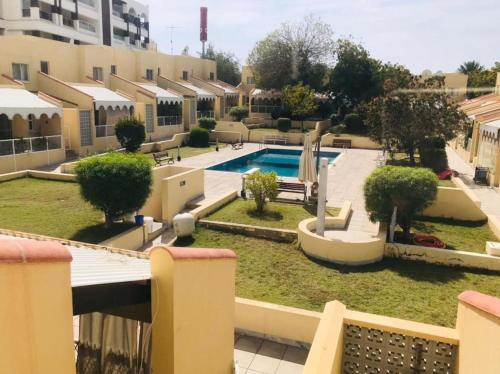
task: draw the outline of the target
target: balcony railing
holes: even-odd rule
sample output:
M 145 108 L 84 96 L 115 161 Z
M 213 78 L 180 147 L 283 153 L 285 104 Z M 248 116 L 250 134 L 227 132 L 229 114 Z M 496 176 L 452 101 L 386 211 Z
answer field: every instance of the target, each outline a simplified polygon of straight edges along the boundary
M 177 125 L 181 125 L 182 123 L 182 116 L 158 116 L 158 126 L 164 126 Z
M 215 118 L 214 111 L 197 111 L 197 118 L 199 119 L 203 117 L 211 118 Z
M 47 12 L 43 11 L 40 10 L 39 15 L 40 15 L 40 19 L 44 19 L 52 22 L 53 21 L 52 16 L 52 14 Z
M 254 113 L 272 113 L 274 110 L 282 108 L 280 106 L 266 105 L 251 105 L 251 112 Z
M 74 21 L 71 19 L 67 18 L 63 18 L 63 25 L 69 27 L 73 28 L 74 26 Z
M 0 140 L 0 156 L 4 156 L 28 153 L 33 152 L 39 152 L 60 149 L 62 148 L 62 135 L 55 135 L 51 136 L 11 139 L 4 140 Z
M 79 2 L 89 6 L 95 8 L 95 0 L 79 0 Z
M 96 126 L 96 136 L 97 138 L 102 137 L 108 137 L 115 136 L 115 126 L 113 125 L 103 125 L 101 126 Z
M 82 20 L 80 20 L 79 23 L 79 28 L 87 31 L 92 33 L 96 33 L 96 26 L 92 24 Z
M 22 9 L 22 17 L 31 17 L 31 11 L 28 7 L 28 9 Z

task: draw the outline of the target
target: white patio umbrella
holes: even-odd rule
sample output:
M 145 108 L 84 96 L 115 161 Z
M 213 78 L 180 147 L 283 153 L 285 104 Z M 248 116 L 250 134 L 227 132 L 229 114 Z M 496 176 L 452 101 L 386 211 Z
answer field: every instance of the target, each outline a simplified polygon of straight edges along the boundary
M 314 159 L 312 142 L 309 135 L 306 135 L 304 142 L 304 148 L 300 158 L 298 179 L 302 182 L 308 182 L 313 183 L 317 181 L 317 174 Z

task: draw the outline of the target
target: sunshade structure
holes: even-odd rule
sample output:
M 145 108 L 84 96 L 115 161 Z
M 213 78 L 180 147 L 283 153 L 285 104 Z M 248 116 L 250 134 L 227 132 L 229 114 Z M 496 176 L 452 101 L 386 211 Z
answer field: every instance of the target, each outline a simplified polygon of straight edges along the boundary
M 169 89 L 165 89 L 158 86 L 150 84 L 138 83 L 139 86 L 146 90 L 155 94 L 157 99 L 157 104 L 182 104 L 183 100 L 183 96 Z
M 308 182 L 312 183 L 317 182 L 317 174 L 314 159 L 313 151 L 312 142 L 309 135 L 306 135 L 304 142 L 304 148 L 300 158 L 298 179 L 303 182 Z
M 46 114 L 49 118 L 56 114 L 61 116 L 62 112 L 62 108 L 53 104 L 30 92 L 24 89 L 18 88 L 0 88 L 0 115 L 6 115 L 9 119 L 13 119 L 17 115 L 21 116 L 23 119 L 27 119 L 30 114 L 36 118 Z
M 182 85 L 182 86 L 191 90 L 195 92 L 197 96 L 198 100 L 214 100 L 216 99 L 216 95 L 208 91 L 196 86 L 189 82 L 185 81 L 179 81 L 178 84 Z
M 234 87 L 230 86 L 230 85 L 220 81 L 211 81 L 210 84 L 214 86 L 223 90 L 226 97 L 239 97 L 239 91 Z
M 104 107 L 105 108 L 121 109 L 125 108 L 129 109 L 135 106 L 135 102 L 125 96 L 119 94 L 113 91 L 101 86 L 91 85 L 84 85 L 72 84 L 71 86 L 76 89 L 92 97 L 96 108 Z

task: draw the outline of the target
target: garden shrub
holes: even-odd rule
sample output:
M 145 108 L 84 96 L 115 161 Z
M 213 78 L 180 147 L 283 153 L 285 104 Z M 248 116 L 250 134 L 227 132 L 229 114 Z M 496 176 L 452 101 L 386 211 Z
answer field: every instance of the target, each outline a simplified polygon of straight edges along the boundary
M 200 148 L 209 146 L 209 132 L 207 129 L 201 128 L 193 128 L 190 133 L 189 140 L 190 147 L 191 146 Z
M 136 118 L 128 118 L 124 117 L 117 122 L 115 126 L 115 131 L 116 137 L 119 142 L 123 148 L 125 148 L 127 152 L 137 152 L 140 148 L 142 143 L 145 141 L 146 137 L 145 127 L 143 122 Z
M 339 120 L 336 114 L 334 113 L 332 113 L 329 118 L 330 119 L 331 127 L 338 125 L 340 121 Z
M 292 125 L 292 123 L 290 119 L 288 118 L 278 118 L 277 123 L 277 127 L 280 132 L 287 132 L 291 129 Z
M 80 185 L 80 191 L 83 198 L 96 208 L 104 212 L 106 227 L 110 226 L 113 221 L 122 215 L 136 212 L 144 205 L 151 191 L 152 181 L 152 161 L 148 156 L 140 154 L 109 153 L 101 156 L 95 156 L 84 159 L 79 162 L 75 169 L 77 180 Z
M 410 230 L 412 222 L 417 214 L 421 213 L 426 207 L 430 206 L 435 199 L 437 194 L 438 182 L 436 175 L 430 170 L 425 168 L 405 167 L 397 166 L 385 166 L 374 171 L 367 179 L 364 186 L 365 206 L 370 218 L 372 222 L 379 221 L 383 223 L 389 224 L 392 216 L 394 207 L 397 207 L 397 224 L 402 228 L 405 239 L 410 240 Z
M 229 114 L 231 116 L 237 121 L 240 121 L 244 118 L 248 117 L 249 111 L 248 107 L 246 106 L 235 106 L 230 109 Z
M 262 213 L 264 210 L 267 200 L 273 200 L 277 197 L 278 193 L 278 180 L 276 172 L 267 173 L 263 173 L 259 171 L 253 173 L 246 177 L 245 182 L 245 186 L 252 194 L 256 204 L 256 208 L 257 212 Z
M 351 114 L 347 114 L 344 118 L 344 123 L 346 126 L 347 131 L 350 133 L 366 133 L 366 127 L 360 115 L 356 113 L 349 113 Z
M 445 149 L 446 145 L 446 141 L 439 137 L 431 137 L 433 138 L 428 138 L 421 142 L 419 147 L 420 161 L 422 166 L 432 169 L 434 172 L 438 173 L 448 169 L 448 161 L 446 151 Z
M 200 128 L 206 129 L 206 130 L 210 131 L 214 130 L 217 124 L 216 120 L 214 118 L 206 117 L 202 117 L 198 120 Z
M 332 126 L 330 129 L 330 133 L 332 133 L 336 135 L 336 136 L 340 136 L 341 134 L 345 133 L 346 129 L 346 126 L 343 124 L 339 124 L 335 126 Z

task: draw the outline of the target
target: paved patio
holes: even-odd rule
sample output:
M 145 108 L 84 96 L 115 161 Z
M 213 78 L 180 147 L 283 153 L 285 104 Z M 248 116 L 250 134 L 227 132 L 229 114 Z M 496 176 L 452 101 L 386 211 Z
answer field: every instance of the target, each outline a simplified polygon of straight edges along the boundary
M 235 334 L 235 361 L 239 368 L 239 374 L 301 374 L 309 351 L 306 349 L 274 342 L 245 335 L 241 335 Z
M 498 189 L 482 185 L 478 185 L 473 182 L 474 172 L 474 167 L 461 158 L 452 148 L 447 148 L 447 155 L 450 168 L 456 170 L 460 173 L 459 177 L 474 193 L 481 201 L 481 207 L 486 213 L 494 216 L 500 218 L 500 193 Z
M 333 151 L 342 153 L 333 166 L 329 169 L 328 178 L 327 197 L 329 206 L 340 207 L 345 200 L 352 201 L 353 213 L 349 223 L 349 230 L 363 231 L 375 234 L 378 232 L 378 224 L 371 223 L 364 208 L 363 185 L 366 178 L 376 167 L 376 159 L 381 151 L 356 149 L 340 149 L 323 147 L 322 151 Z M 207 199 L 215 197 L 232 190 L 241 191 L 241 173 L 236 173 L 205 170 L 205 195 Z M 213 152 L 185 159 L 180 162 L 181 166 L 202 167 L 208 167 L 230 159 L 242 156 L 259 150 L 263 146 L 253 143 L 245 143 L 244 149 L 236 151 L 229 147 L 222 149 L 218 152 Z M 268 148 L 301 149 L 301 147 L 272 145 Z

